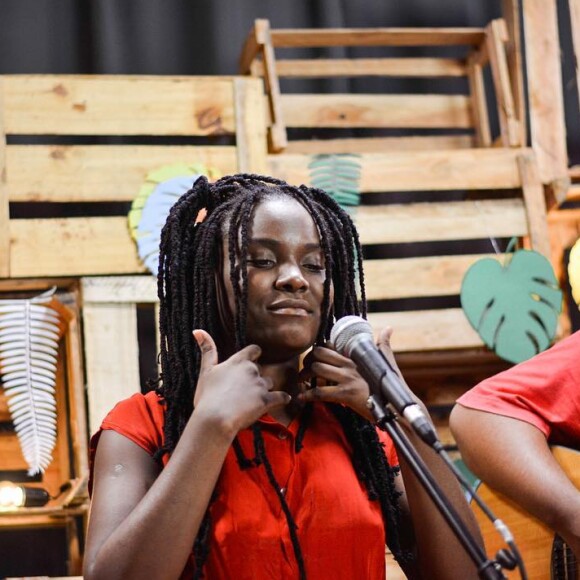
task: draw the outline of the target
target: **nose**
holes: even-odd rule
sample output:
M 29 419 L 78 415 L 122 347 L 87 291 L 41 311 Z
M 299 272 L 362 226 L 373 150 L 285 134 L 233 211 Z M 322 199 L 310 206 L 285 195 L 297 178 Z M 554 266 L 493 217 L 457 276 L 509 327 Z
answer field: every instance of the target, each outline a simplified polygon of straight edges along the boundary
M 308 282 L 304 276 L 299 266 L 295 264 L 289 264 L 284 266 L 280 267 L 278 275 L 275 282 L 276 289 L 288 292 L 298 292 L 307 290 L 309 286 Z

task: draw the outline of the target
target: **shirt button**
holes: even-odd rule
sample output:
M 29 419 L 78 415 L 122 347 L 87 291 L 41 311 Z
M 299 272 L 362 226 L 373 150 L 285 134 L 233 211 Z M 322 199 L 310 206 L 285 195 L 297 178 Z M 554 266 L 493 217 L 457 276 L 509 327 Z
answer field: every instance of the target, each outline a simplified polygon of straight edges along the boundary
M 286 495 L 286 491 L 287 491 L 285 487 L 281 487 L 283 488 L 280 488 L 280 494 L 281 492 L 282 496 L 285 496 Z
M 281 440 L 283 440 L 287 439 L 288 435 L 286 431 L 280 431 L 278 434 L 278 438 Z

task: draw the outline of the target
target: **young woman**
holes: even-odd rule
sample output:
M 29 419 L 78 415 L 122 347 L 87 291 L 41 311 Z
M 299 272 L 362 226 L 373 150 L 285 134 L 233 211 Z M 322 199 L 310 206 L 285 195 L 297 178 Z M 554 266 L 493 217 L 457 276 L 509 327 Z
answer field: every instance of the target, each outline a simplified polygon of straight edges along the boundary
M 325 345 L 334 320 L 349 314 L 366 314 L 361 253 L 357 233 L 348 215 L 324 192 L 262 176 L 237 175 L 209 184 L 203 177 L 173 206 L 161 238 L 159 279 L 162 378 L 156 392 L 136 395 L 116 406 L 91 442 L 95 454 L 93 497 L 85 560 L 85 579 L 157 578 L 260 579 L 385 578 L 384 540 L 411 577 L 455 579 L 477 577 L 473 566 L 404 463 L 400 468 L 391 439 L 373 427 L 366 404 L 370 389 L 351 361 Z M 415 441 L 433 472 L 477 535 L 476 525 L 460 491 L 434 453 Z M 380 347 L 391 357 L 387 331 L 381 335 Z M 195 224 L 200 210 L 208 211 L 204 220 Z M 313 347 L 300 367 L 301 356 Z

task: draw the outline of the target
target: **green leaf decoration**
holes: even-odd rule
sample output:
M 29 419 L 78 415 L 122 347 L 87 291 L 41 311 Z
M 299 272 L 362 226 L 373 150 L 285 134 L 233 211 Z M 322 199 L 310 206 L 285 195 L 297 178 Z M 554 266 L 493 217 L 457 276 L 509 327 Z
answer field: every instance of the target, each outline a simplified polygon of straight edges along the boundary
M 153 275 L 157 275 L 160 236 L 161 230 L 172 206 L 179 198 L 191 188 L 194 182 L 199 176 L 204 175 L 213 181 L 219 176 L 216 170 L 200 164 L 192 164 L 178 163 L 157 168 L 149 173 L 137 196 L 133 202 L 128 217 L 128 222 L 131 235 L 136 242 L 139 256 L 145 265 Z
M 469 321 L 487 346 L 503 359 L 513 363 L 521 362 L 548 348 L 554 337 L 562 304 L 562 295 L 550 262 L 536 251 L 518 250 L 503 264 L 495 258 L 484 258 L 473 264 L 464 276 L 461 289 L 461 305 Z
M 347 209 L 360 205 L 360 187 L 361 169 L 360 156 L 351 154 L 337 154 L 333 155 L 321 154 L 313 157 L 308 166 L 310 173 L 310 179 L 312 186 L 325 190 L 342 208 Z

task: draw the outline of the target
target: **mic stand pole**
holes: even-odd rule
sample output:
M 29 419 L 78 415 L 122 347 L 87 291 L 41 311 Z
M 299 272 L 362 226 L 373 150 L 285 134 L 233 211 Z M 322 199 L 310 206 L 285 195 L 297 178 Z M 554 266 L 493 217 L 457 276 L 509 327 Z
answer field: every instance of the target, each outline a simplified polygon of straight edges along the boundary
M 397 452 L 404 457 L 420 483 L 423 487 L 456 536 L 464 547 L 467 553 L 476 566 L 479 578 L 491 580 L 506 580 L 499 564 L 492 560 L 488 559 L 483 549 L 475 540 L 453 506 L 443 492 L 430 471 L 396 420 L 396 416 L 389 407 L 381 408 L 373 395 L 371 410 L 379 426 L 387 432 L 397 447 Z

